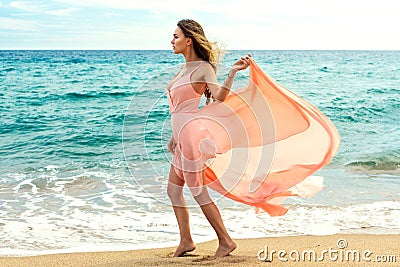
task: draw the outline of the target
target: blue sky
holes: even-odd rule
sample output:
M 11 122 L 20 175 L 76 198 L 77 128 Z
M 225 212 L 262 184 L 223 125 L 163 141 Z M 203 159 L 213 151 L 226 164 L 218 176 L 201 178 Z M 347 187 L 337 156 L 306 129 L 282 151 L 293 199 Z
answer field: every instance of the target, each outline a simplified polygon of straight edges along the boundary
M 183 18 L 192 18 L 201 23 L 209 39 L 225 44 L 227 49 L 386 49 L 400 50 L 400 36 L 397 31 L 400 20 L 396 0 L 366 0 L 362 1 L 350 0 L 252 0 L 245 1 L 233 0 L 202 0 L 190 1 L 173 0 L 169 1 L 153 0 L 138 1 L 134 0 L 20 0 L 10 1 L 0 0 L 0 49 L 171 49 L 170 41 L 177 22 Z

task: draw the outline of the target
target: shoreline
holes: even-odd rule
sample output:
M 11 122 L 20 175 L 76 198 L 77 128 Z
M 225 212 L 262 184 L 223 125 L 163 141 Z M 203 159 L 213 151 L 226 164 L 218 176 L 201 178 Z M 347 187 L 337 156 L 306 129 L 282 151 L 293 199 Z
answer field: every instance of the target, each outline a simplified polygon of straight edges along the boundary
M 234 239 L 238 247 L 230 256 L 222 258 L 214 258 L 213 256 L 218 244 L 217 240 L 197 244 L 197 249 L 183 257 L 175 258 L 171 257 L 176 247 L 169 247 L 119 251 L 85 252 L 62 253 L 33 256 L 0 256 L 0 266 L 112 266 L 233 266 L 279 266 L 308 266 L 312 265 L 325 266 L 341 266 L 345 264 L 366 264 L 370 266 L 396 266 L 400 261 L 400 234 L 335 234 L 323 236 L 296 236 L 253 238 L 245 239 Z

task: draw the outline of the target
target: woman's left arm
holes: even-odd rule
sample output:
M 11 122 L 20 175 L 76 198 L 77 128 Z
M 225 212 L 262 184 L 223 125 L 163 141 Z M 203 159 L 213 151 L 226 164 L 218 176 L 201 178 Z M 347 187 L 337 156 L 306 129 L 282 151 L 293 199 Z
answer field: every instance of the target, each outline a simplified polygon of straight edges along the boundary
M 219 86 L 217 83 L 215 73 L 214 74 L 214 75 L 211 74 L 205 79 L 208 87 L 209 88 L 214 99 L 218 101 L 224 101 L 227 95 L 228 95 L 232 85 L 237 71 L 240 71 L 245 69 L 250 65 L 251 55 L 249 54 L 245 57 L 241 57 L 238 61 L 233 64 L 231 69 L 229 72 L 227 77 L 224 82 L 222 86 Z

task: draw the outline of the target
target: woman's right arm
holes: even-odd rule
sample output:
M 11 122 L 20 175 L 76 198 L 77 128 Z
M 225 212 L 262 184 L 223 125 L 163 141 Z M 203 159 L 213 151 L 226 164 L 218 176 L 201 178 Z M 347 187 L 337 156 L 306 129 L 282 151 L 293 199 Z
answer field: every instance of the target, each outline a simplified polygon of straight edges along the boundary
M 168 150 L 170 153 L 174 153 L 175 147 L 176 147 L 176 143 L 173 137 L 171 137 L 170 141 L 168 143 Z

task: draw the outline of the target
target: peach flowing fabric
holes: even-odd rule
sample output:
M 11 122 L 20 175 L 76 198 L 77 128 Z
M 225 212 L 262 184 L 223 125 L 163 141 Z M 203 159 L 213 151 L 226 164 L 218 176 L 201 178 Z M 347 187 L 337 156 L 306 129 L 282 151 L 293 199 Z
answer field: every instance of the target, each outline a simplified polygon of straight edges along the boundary
M 330 162 L 337 152 L 340 142 L 340 136 L 332 122 L 314 106 L 290 91 L 263 72 L 252 59 L 250 66 L 250 81 L 246 87 L 231 91 L 223 102 L 214 102 L 197 110 L 201 96 L 195 92 L 191 84 L 191 75 L 197 68 L 175 81 L 167 90 L 171 114 L 172 132 L 177 145 L 173 155 L 172 164 L 176 172 L 187 184 L 194 196 L 199 194 L 205 185 L 229 198 L 255 207 L 257 212 L 264 210 L 272 216 L 284 215 L 288 210 L 279 203 L 290 196 L 310 197 L 323 188 L 322 177 L 309 176 Z

